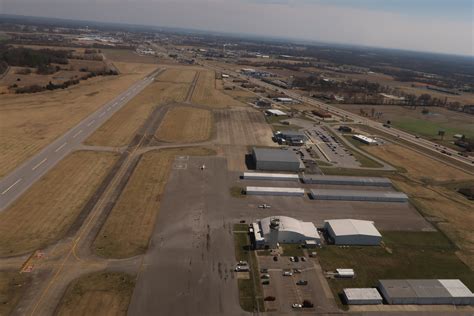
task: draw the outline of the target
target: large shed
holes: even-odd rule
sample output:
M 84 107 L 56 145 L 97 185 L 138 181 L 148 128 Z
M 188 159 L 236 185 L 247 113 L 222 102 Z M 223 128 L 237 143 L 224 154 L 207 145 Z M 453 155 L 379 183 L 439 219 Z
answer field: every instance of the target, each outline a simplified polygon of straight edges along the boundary
M 373 222 L 369 221 L 350 219 L 336 219 L 332 220 L 326 220 L 324 228 L 332 241 L 337 245 L 379 245 L 382 239 L 380 232 L 376 228 Z
M 329 200 L 352 201 L 361 201 L 384 202 L 407 202 L 409 197 L 405 194 L 400 192 L 384 191 L 373 191 L 351 190 L 323 189 L 311 189 L 310 194 L 311 198 L 315 200 Z
M 297 172 L 304 168 L 304 166 L 301 161 L 297 156 L 296 153 L 290 150 L 277 149 L 263 148 L 255 148 L 255 146 L 252 150 L 252 154 L 256 169 L 258 170 L 281 171 L 290 171 Z
M 304 183 L 310 184 L 339 185 L 369 186 L 385 187 L 389 187 L 393 184 L 390 179 L 382 177 L 368 177 L 346 176 L 324 175 L 305 175 L 302 179 Z
M 286 196 L 304 196 L 305 192 L 303 188 L 299 188 L 271 187 L 265 187 L 247 186 L 245 189 L 246 194 L 249 195 L 263 195 Z
M 384 298 L 388 304 L 406 304 L 429 305 L 441 304 L 442 305 L 474 305 L 474 294 L 458 279 L 443 280 L 431 279 L 398 279 L 394 280 L 380 280 L 378 287 Z
M 382 304 L 383 300 L 382 296 L 380 294 L 376 288 L 345 288 L 343 291 L 343 296 L 347 304 L 352 305 L 373 305 Z

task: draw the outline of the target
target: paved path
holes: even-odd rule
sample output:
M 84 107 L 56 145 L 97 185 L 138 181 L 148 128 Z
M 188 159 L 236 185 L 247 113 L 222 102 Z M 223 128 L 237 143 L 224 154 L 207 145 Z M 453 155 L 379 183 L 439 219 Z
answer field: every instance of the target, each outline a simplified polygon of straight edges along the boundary
M 48 171 L 71 152 L 80 147 L 82 142 L 128 102 L 139 93 L 153 81 L 154 77 L 163 72 L 165 68 L 155 71 L 133 85 L 114 99 L 104 105 L 67 132 L 20 166 L 0 181 L 0 211 L 2 211 Z

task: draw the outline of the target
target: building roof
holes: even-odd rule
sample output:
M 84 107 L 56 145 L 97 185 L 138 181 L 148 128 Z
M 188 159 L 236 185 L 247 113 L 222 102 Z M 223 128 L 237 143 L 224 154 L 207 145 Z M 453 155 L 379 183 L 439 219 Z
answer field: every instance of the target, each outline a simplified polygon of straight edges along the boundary
M 280 116 L 284 116 L 288 114 L 284 112 L 283 111 L 275 109 L 269 109 L 265 111 L 265 112 L 275 115 Z
M 273 217 L 268 217 L 260 220 L 261 226 L 264 236 L 268 236 L 270 232 L 270 220 L 277 217 L 280 221 L 279 231 L 281 232 L 283 231 L 297 233 L 302 235 L 310 239 L 320 239 L 320 237 L 315 226 L 312 222 L 304 222 L 290 217 L 284 216 L 271 216 Z
M 293 151 L 287 150 L 278 149 L 260 148 L 255 148 L 254 146 L 253 150 L 256 160 L 264 161 L 285 162 L 294 162 L 299 164 L 300 162 L 297 156 Z
M 399 279 L 395 280 L 379 280 L 380 285 L 384 290 L 387 295 L 391 298 L 448 298 L 452 297 L 463 298 L 468 297 L 473 298 L 474 294 L 458 279 L 439 280 L 435 279 Z
M 374 226 L 374 222 L 370 221 L 359 220 L 351 219 L 335 219 L 333 220 L 326 220 L 325 223 L 329 224 L 336 237 L 337 236 L 362 235 L 382 237 L 380 233 Z
M 329 182 L 332 181 L 337 182 L 341 182 L 356 183 L 354 182 L 362 183 L 366 185 L 386 184 L 390 184 L 392 183 L 390 179 L 381 177 L 366 177 L 348 176 L 326 175 L 305 175 L 303 179 L 305 181 L 325 181 Z
M 257 192 L 286 192 L 293 193 L 304 194 L 305 190 L 301 188 L 297 188 L 277 187 L 261 187 L 251 186 L 247 186 L 246 189 L 247 193 L 248 191 Z
M 270 179 L 277 180 L 281 179 L 288 180 L 292 179 L 295 180 L 299 180 L 299 175 L 295 173 L 274 173 L 254 172 L 244 172 L 243 174 L 243 178 L 251 178 L 249 177 L 256 178 Z
M 371 138 L 364 135 L 356 134 L 358 135 L 353 135 L 353 139 L 354 138 L 364 141 L 368 143 L 377 143 L 377 141 Z
M 348 300 L 382 300 L 382 298 L 380 294 L 376 288 L 345 288 L 343 291 Z
M 408 199 L 408 196 L 405 194 L 400 192 L 382 191 L 376 191 L 354 190 L 350 190 L 328 189 L 312 189 L 310 193 L 316 197 L 319 196 L 334 196 L 343 197 L 347 196 L 358 197 L 383 198 L 391 198 L 404 199 Z
M 285 137 L 292 137 L 296 136 L 301 137 L 306 137 L 306 136 L 303 132 L 294 130 L 282 130 L 284 131 L 280 131 L 280 134 Z

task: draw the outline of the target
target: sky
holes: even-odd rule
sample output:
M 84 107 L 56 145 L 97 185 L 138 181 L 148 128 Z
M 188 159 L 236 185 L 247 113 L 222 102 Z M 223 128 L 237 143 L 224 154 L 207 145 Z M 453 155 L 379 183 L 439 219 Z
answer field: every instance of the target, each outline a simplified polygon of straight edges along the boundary
M 414 50 L 474 56 L 474 0 L 0 0 L 0 13 L 74 19 L 186 28 L 209 31 L 289 38 L 293 39 Z

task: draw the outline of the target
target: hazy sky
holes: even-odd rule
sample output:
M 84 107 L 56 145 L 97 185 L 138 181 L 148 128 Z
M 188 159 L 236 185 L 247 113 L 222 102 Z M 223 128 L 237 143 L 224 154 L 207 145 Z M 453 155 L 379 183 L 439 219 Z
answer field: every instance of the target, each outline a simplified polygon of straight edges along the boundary
M 291 38 L 406 49 L 460 54 L 467 55 L 474 55 L 474 0 L 0 0 L 0 13 L 54 17 L 177 27 L 224 32 L 277 36 Z

